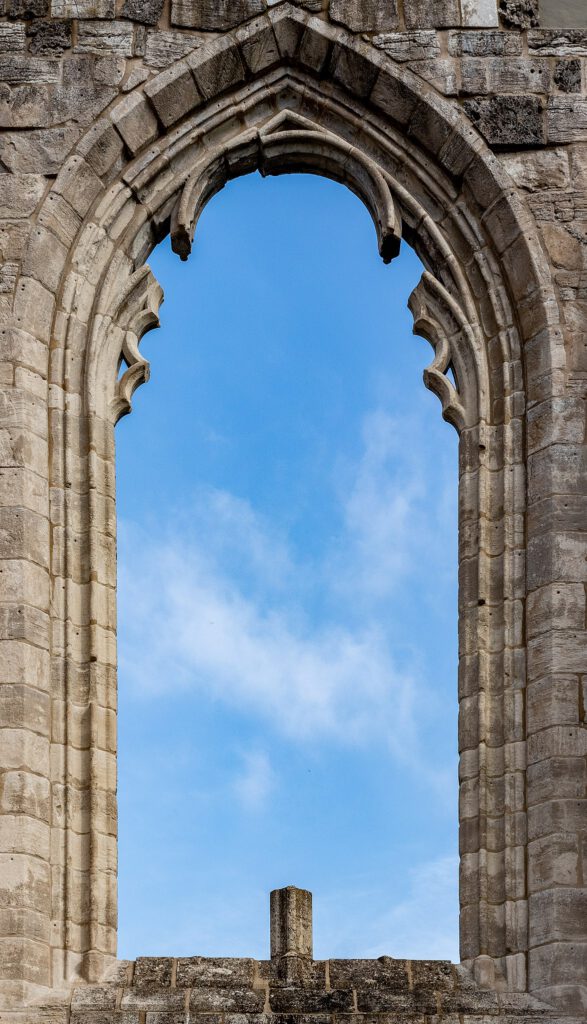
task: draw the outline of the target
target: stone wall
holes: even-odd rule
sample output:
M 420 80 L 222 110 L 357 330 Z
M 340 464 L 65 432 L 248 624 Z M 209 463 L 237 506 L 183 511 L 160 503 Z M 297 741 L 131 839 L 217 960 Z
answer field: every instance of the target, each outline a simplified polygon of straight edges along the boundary
M 271 893 L 271 960 L 227 958 L 141 958 L 134 962 L 119 962 L 99 985 L 74 986 L 61 1006 L 34 1009 L 33 1014 L 1 1016 L 10 1024 L 107 1024 L 325 1024 L 455 1024 L 532 1024 L 562 1021 L 559 1012 L 526 995 L 481 991 L 463 968 L 446 961 L 405 961 L 383 956 L 375 960 L 336 959 L 318 962 L 312 958 L 311 894 L 291 887 Z M 282 922 L 275 921 L 274 909 L 289 911 Z M 581 1024 L 581 1019 L 564 1016 L 565 1024 Z M 305 911 L 305 919 L 300 929 L 299 910 Z
M 435 357 L 424 377 L 460 434 L 460 722 L 461 950 L 464 967 L 500 1009 L 502 993 L 532 994 L 571 1014 L 587 1013 L 586 764 L 586 491 L 585 428 L 587 276 L 587 31 L 543 28 L 536 0 L 302 0 L 0 0 L 0 447 L 2 737 L 0 747 L 0 995 L 12 1009 L 57 998 L 70 1006 L 72 984 L 98 983 L 116 956 L 116 720 L 114 423 L 131 408 L 132 391 L 149 376 L 139 338 L 156 323 L 161 291 L 145 263 L 152 248 L 169 231 L 177 254 L 187 259 L 202 206 L 229 178 L 249 172 L 313 171 L 343 181 L 362 197 L 373 217 L 382 258 L 393 259 L 402 238 L 416 247 L 428 271 L 410 301 L 416 330 L 431 341 Z

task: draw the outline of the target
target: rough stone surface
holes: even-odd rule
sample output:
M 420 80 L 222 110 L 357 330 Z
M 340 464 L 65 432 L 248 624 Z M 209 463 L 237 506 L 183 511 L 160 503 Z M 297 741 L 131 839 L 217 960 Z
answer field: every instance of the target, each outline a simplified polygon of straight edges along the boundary
M 121 17 L 133 20 L 142 24 L 151 25 L 156 25 L 162 15 L 164 0 L 124 0 L 121 12 Z
M 330 15 L 333 20 L 342 24 L 352 31 L 365 31 L 382 32 L 399 28 L 399 20 L 396 0 L 331 0 L 330 7 Z
M 567 93 L 578 93 L 581 91 L 582 75 L 582 67 L 581 62 L 577 59 L 571 60 L 560 60 L 556 62 L 553 78 L 555 84 L 560 91 Z
M 540 100 L 529 97 L 493 96 L 488 99 L 467 100 L 464 105 L 468 115 L 473 123 L 491 145 L 518 148 L 522 146 L 538 146 L 546 142 L 543 112 Z
M 499 7 L 500 16 L 506 26 L 515 28 L 526 29 L 537 27 L 540 23 L 540 7 L 539 0 L 500 0 Z
M 228 28 L 233 28 L 250 17 L 263 13 L 265 6 L 262 0 L 172 0 L 171 13 L 171 21 L 173 25 L 207 31 L 220 30 Z
M 329 1024 L 343 1015 L 361 1024 L 486 1024 L 490 1021 L 584 1020 L 587 1006 L 586 868 L 587 793 L 586 524 L 585 402 L 587 385 L 587 37 L 567 2 L 564 27 L 538 18 L 533 0 L 168 0 L 0 0 L 0 621 L 0 1020 L 5 1024 L 179 1024 L 202 1016 L 202 1024 Z M 150 372 L 138 345 L 144 331 L 156 325 L 161 291 L 144 261 L 166 231 L 180 256 L 188 257 L 198 213 L 209 195 L 238 174 L 301 171 L 334 176 L 363 198 L 373 217 L 379 251 L 386 263 L 398 252 L 401 236 L 416 247 L 428 271 L 409 299 L 415 327 L 435 349 L 423 378 L 459 434 L 459 789 L 461 966 L 397 960 L 316 962 L 312 959 L 308 895 L 290 889 L 275 898 L 272 961 L 142 958 L 130 965 L 116 962 L 116 540 L 114 426 Z
M 42 17 L 50 13 L 50 0 L 6 0 L 5 12 L 8 17 L 13 18 L 31 19 L 37 17 Z
M 271 893 L 271 960 L 202 958 L 140 958 L 134 963 L 119 962 L 109 973 L 111 979 L 95 985 L 73 987 L 66 1009 L 54 1021 L 86 1024 L 128 1024 L 129 1020 L 173 1024 L 186 1020 L 186 1006 L 191 1020 L 199 1014 L 213 1015 L 214 1021 L 226 1015 L 242 1024 L 265 1024 L 268 1015 L 315 1024 L 323 1024 L 342 1012 L 349 1024 L 361 1024 L 367 1019 L 375 1024 L 387 1024 L 391 1019 L 410 1024 L 422 1024 L 423 1020 L 485 1024 L 496 1017 L 504 1024 L 561 1020 L 557 1011 L 528 996 L 482 991 L 465 971 L 445 961 L 401 961 L 383 955 L 377 960 L 312 960 L 311 894 L 291 887 Z M 579 1024 L 578 1019 L 566 1018 L 569 1024 Z
M 26 32 L 31 38 L 29 49 L 32 54 L 55 56 L 59 55 L 71 47 L 71 20 L 60 21 L 34 20 Z

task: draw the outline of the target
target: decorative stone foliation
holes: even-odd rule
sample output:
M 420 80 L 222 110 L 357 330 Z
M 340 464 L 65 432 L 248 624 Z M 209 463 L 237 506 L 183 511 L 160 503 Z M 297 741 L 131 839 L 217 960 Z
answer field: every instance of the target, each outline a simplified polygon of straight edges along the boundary
M 374 163 L 338 140 L 330 133 L 321 131 L 318 125 L 296 114 L 280 115 L 270 119 L 259 130 L 246 133 L 234 145 L 222 147 L 206 156 L 187 179 L 172 213 L 171 222 L 172 249 L 185 261 L 190 254 L 195 231 L 201 212 L 211 196 L 217 193 L 236 172 L 243 173 L 259 170 L 263 176 L 295 171 L 317 173 L 349 185 L 355 191 L 361 190 L 372 217 L 377 233 L 379 251 L 384 262 L 388 263 L 399 254 L 402 227 L 401 219 L 388 182 Z
M 476 424 L 479 418 L 478 381 L 473 361 L 463 357 L 468 347 L 462 344 L 462 332 L 474 333 L 474 329 L 461 309 L 439 281 L 426 271 L 410 298 L 408 304 L 414 319 L 414 333 L 426 339 L 434 348 L 434 361 L 423 373 L 424 384 L 441 400 L 443 417 L 459 431 Z M 473 343 L 479 346 L 479 338 Z

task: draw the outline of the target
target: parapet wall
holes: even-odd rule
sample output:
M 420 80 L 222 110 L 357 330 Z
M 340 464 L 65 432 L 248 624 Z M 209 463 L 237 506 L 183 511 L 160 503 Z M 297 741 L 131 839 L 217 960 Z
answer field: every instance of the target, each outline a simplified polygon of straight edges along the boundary
M 311 946 L 311 894 L 292 888 L 272 892 L 271 960 L 216 958 L 141 958 L 135 962 L 118 962 L 101 985 L 74 987 L 62 1007 L 38 1009 L 27 1019 L 9 1014 L 0 1018 L 9 1024 L 94 1024 L 308 1024 L 456 1024 L 532 1024 L 561 1021 L 558 1012 L 527 995 L 481 991 L 464 968 L 444 961 L 402 961 L 383 956 L 375 960 L 313 960 Z M 275 922 L 273 911 L 276 904 L 297 904 L 284 922 Z M 299 927 L 299 909 L 306 911 L 303 928 Z M 565 1024 L 581 1024 L 580 1020 L 564 1017 Z

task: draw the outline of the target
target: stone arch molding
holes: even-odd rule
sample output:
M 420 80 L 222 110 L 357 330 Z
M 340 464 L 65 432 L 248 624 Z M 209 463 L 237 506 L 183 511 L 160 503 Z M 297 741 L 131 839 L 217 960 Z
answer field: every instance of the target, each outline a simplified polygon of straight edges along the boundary
M 410 300 L 416 331 L 431 342 L 435 356 L 424 378 L 460 435 L 459 744 L 460 748 L 461 948 L 463 961 L 485 987 L 525 992 L 542 987 L 532 980 L 533 907 L 528 898 L 525 712 L 525 482 L 524 423 L 527 406 L 545 393 L 545 376 L 528 377 L 523 349 L 539 342 L 547 364 L 560 365 L 561 338 L 549 271 L 531 219 L 505 171 L 461 111 L 366 42 L 286 3 L 236 30 L 213 40 L 113 105 L 76 146 L 39 210 L 16 293 L 15 326 L 46 345 L 49 403 L 52 546 L 51 659 L 53 715 L 60 723 L 46 777 L 61 802 L 41 847 L 51 874 L 50 892 L 39 891 L 35 909 L 52 953 L 26 983 L 33 996 L 75 980 L 98 981 L 116 956 L 116 737 L 114 425 L 131 407 L 132 393 L 149 375 L 139 347 L 142 335 L 156 325 L 162 292 L 145 262 L 154 245 L 171 231 L 173 248 L 183 259 L 189 255 L 200 210 L 229 179 L 257 169 L 266 174 L 300 171 L 325 175 L 348 185 L 364 202 L 373 218 L 382 259 L 393 259 L 403 237 L 416 248 L 427 269 Z

